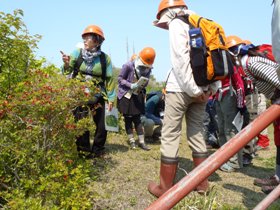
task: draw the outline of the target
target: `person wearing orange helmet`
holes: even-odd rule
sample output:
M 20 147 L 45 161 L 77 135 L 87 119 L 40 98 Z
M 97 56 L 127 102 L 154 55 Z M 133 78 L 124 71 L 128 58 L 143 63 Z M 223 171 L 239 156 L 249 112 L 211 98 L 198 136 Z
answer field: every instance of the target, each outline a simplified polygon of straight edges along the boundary
M 276 71 L 280 66 L 279 64 L 267 58 L 254 53 L 249 50 L 245 54 L 242 49 L 243 46 L 239 46 L 233 45 L 229 49 L 234 56 L 236 61 L 236 65 L 240 66 L 253 83 L 258 92 L 264 94 L 272 103 L 276 104 L 280 104 L 280 82 L 278 79 Z M 262 191 L 267 194 L 269 193 L 279 185 L 280 181 L 280 119 L 278 119 L 273 123 L 274 127 L 274 140 L 276 147 L 276 165 L 275 174 L 269 178 L 261 179 L 255 179 L 254 184 L 262 187 Z
M 157 197 L 161 196 L 165 192 L 172 187 L 176 173 L 179 158 L 178 153 L 181 136 L 181 125 L 184 118 L 186 118 L 187 128 L 187 138 L 192 154 L 194 166 L 201 164 L 208 156 L 206 145 L 203 134 L 203 118 L 208 97 L 217 90 L 217 82 L 207 86 L 198 86 L 194 79 L 190 61 L 190 43 L 188 31 L 190 27 L 187 23 L 181 20 L 178 16 L 183 16 L 195 13 L 189 9 L 183 0 L 162 0 L 159 5 L 155 23 L 153 24 L 157 27 L 168 30 L 169 36 L 171 59 L 172 68 L 168 77 L 166 85 L 165 108 L 165 113 L 163 121 L 161 144 L 160 185 L 153 182 L 149 183 L 148 188 L 149 192 Z M 206 179 L 195 189 L 200 193 L 205 193 L 208 188 L 208 180 Z
M 246 89 L 245 94 L 246 92 L 246 105 L 248 109 L 249 115 L 249 121 L 252 121 L 258 116 L 266 110 L 266 101 L 267 101 L 266 97 L 263 93 L 258 91 L 253 82 L 247 75 L 244 70 L 240 66 L 240 71 L 242 75 L 245 85 Z M 254 151 L 262 149 L 267 149 L 269 146 L 268 129 L 266 128 L 252 141 L 244 148 L 249 148 L 244 150 L 245 154 L 244 158 L 245 157 L 254 157 Z M 250 53 L 255 47 L 250 40 L 242 40 L 236 36 L 229 37 L 230 44 L 229 49 L 236 55 L 246 54 L 246 52 Z M 234 52 L 236 48 L 239 48 L 239 52 Z M 241 62 L 237 60 L 238 64 Z
M 141 122 L 141 115 L 145 115 L 145 96 L 146 92 L 145 87 L 147 86 L 151 73 L 156 55 L 156 53 L 154 49 L 150 47 L 145 47 L 139 52 L 138 56 L 134 59 L 129 61 L 123 65 L 118 77 L 118 84 L 117 105 L 119 112 L 124 116 L 125 126 L 126 131 L 130 145 L 132 149 L 136 149 L 136 145 L 134 136 L 133 131 L 133 124 L 137 134 L 139 142 L 139 147 L 144 150 L 151 150 L 145 143 L 144 135 L 143 126 Z
M 87 81 L 87 86 L 85 89 L 85 93 L 90 95 L 90 99 L 86 106 L 78 107 L 75 111 L 76 120 L 82 119 L 82 112 L 87 113 L 89 109 L 94 112 L 93 118 L 96 126 L 93 145 L 90 149 L 90 135 L 89 131 L 85 131 L 85 133 L 77 138 L 76 142 L 78 151 L 87 151 L 91 153 L 86 157 L 99 157 L 105 154 L 105 144 L 107 137 L 107 132 L 105 128 L 105 102 L 108 102 L 108 109 L 111 110 L 116 96 L 115 87 L 113 80 L 113 74 L 111 58 L 100 49 L 105 38 L 103 31 L 98 25 L 89 25 L 84 30 L 81 35 L 85 47 L 74 50 L 71 55 L 67 55 L 62 52 L 62 59 L 64 63 L 63 68 L 63 72 L 70 75 L 70 77 L 78 79 L 82 81 Z
M 135 52 L 131 57 L 130 60 L 131 61 L 135 60 L 138 56 Z
M 247 113 L 247 109 L 245 103 L 245 97 L 244 84 L 238 68 L 234 65 L 233 74 L 221 80 L 221 86 L 215 96 L 216 104 L 215 102 L 215 107 L 217 114 L 217 118 L 218 128 L 219 132 L 218 133 L 219 145 L 222 146 L 226 143 L 237 134 L 241 126 L 240 127 L 233 125 L 232 121 L 233 122 L 238 113 L 243 116 Z M 243 148 L 238 153 L 234 155 L 225 163 L 219 169 L 226 172 L 232 172 L 243 167 Z M 241 39 L 234 39 L 234 43 L 232 42 L 232 38 L 237 36 L 226 36 L 226 48 L 231 47 L 231 44 L 238 45 L 243 43 Z

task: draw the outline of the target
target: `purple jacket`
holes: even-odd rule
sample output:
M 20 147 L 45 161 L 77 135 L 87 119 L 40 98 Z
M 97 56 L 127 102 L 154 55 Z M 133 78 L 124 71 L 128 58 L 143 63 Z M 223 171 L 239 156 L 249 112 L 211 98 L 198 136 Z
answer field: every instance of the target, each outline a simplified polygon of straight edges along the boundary
M 136 79 L 134 75 L 135 71 L 134 61 L 129 61 L 123 65 L 119 75 L 118 78 L 118 96 L 117 94 L 118 99 L 120 99 L 132 88 L 130 88 L 132 83 L 137 80 Z M 151 71 L 149 71 L 145 74 L 138 75 L 140 76 L 138 77 L 143 76 L 147 78 L 150 78 Z M 147 86 L 148 82 L 145 84 L 145 88 Z

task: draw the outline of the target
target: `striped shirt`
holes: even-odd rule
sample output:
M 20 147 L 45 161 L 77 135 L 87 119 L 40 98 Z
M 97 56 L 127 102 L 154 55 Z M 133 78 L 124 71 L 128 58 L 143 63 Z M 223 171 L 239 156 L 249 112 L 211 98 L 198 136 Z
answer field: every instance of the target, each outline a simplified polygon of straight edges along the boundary
M 280 67 L 279 64 L 276 63 L 268 59 L 258 56 L 249 56 L 247 62 L 247 66 L 244 70 L 246 74 L 253 82 L 258 90 L 258 92 L 262 93 L 269 99 L 271 99 L 276 89 L 280 89 L 280 81 L 279 81 L 277 76 L 276 69 Z

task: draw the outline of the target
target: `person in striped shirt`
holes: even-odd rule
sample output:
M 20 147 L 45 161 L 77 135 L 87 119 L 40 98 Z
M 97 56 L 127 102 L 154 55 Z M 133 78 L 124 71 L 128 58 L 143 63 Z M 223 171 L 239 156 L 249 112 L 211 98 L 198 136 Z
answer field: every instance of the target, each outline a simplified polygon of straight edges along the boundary
M 252 82 L 259 92 L 265 94 L 266 98 L 271 100 L 272 103 L 280 104 L 280 81 L 278 80 L 277 71 L 280 67 L 279 64 L 267 58 L 260 56 L 256 55 L 252 50 L 244 45 L 240 44 L 228 49 L 235 55 L 237 65 L 241 66 L 245 73 Z M 275 175 L 268 178 L 262 179 L 255 179 L 254 184 L 262 187 L 262 191 L 267 194 L 271 192 L 280 182 L 280 125 L 280 118 L 274 122 L 274 141 L 277 149 L 276 158 L 276 170 Z

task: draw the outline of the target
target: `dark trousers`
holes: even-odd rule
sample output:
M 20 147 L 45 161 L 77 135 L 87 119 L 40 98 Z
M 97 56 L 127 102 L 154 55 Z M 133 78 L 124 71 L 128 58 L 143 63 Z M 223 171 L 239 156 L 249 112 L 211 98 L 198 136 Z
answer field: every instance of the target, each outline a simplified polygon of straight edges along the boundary
M 90 133 L 88 130 L 84 132 L 84 134 L 76 138 L 77 150 L 80 151 L 80 150 L 85 151 L 91 152 L 97 154 L 104 151 L 105 147 L 104 147 L 107 137 L 107 132 L 105 128 L 105 103 L 103 99 L 98 102 L 98 103 L 93 105 L 89 105 L 85 107 L 77 107 L 75 111 L 74 110 L 74 114 L 76 121 L 83 118 L 88 116 L 89 112 L 90 109 L 93 114 L 93 118 L 96 128 L 94 136 L 94 140 L 92 148 L 90 148 Z M 100 106 L 97 106 L 99 102 Z
M 138 136 L 141 135 L 143 135 L 143 129 L 141 121 L 140 115 L 131 115 L 133 116 L 128 115 L 124 115 L 125 127 L 127 135 L 128 134 L 133 134 L 133 124 L 131 123 L 134 123 L 134 125 L 136 132 Z

